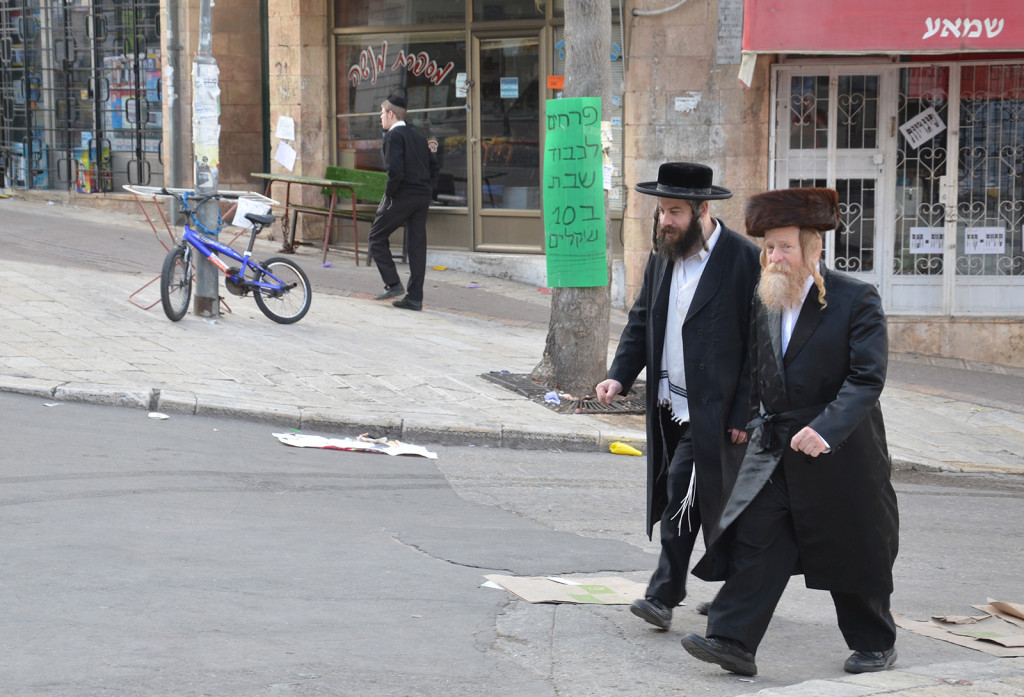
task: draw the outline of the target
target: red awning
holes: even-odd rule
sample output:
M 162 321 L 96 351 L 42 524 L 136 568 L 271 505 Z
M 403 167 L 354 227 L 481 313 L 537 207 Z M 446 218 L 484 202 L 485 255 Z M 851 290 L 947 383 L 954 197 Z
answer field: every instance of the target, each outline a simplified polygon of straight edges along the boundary
M 744 0 L 743 50 L 758 53 L 862 54 L 867 53 L 956 53 L 968 51 L 1024 51 L 1024 0 Z

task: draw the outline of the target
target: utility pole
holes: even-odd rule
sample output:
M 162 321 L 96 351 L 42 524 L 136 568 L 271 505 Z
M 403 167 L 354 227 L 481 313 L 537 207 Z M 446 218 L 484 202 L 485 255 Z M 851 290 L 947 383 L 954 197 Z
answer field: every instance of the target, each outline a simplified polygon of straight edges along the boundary
M 219 120 L 220 110 L 219 69 L 212 53 L 213 0 L 200 0 L 200 31 L 198 52 L 193 62 L 193 142 L 195 191 L 198 196 L 216 194 L 218 189 L 219 165 Z M 196 292 L 193 311 L 196 315 L 219 318 L 219 272 L 208 259 L 197 257 Z M 215 235 L 219 233 L 220 223 L 219 203 L 210 199 L 198 209 L 196 219 L 206 232 Z

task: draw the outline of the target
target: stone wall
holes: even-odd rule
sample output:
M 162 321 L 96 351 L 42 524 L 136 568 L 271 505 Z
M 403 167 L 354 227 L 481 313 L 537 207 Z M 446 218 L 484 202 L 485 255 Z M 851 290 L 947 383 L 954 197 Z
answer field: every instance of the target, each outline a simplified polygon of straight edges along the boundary
M 1024 368 L 1024 323 L 1017 318 L 977 317 L 890 316 L 888 320 L 890 352 L 894 354 L 905 353 L 959 361 L 965 368 L 976 364 L 987 364 L 1017 368 Z
M 275 152 L 280 141 L 273 136 L 280 116 L 289 116 L 295 121 L 295 140 L 289 144 L 298 152 L 293 174 L 311 177 L 323 177 L 331 156 L 332 119 L 336 116 L 330 100 L 329 57 L 328 3 L 323 0 L 271 0 L 269 10 L 269 72 L 271 152 Z M 303 240 L 322 239 L 324 220 L 318 216 L 301 216 L 297 238 Z M 299 187 L 292 191 L 293 198 L 310 205 L 324 206 L 324 200 L 317 188 Z M 272 172 L 288 172 L 280 163 L 272 162 Z
M 742 206 L 745 196 L 768 188 L 769 58 L 760 58 L 751 89 L 744 88 L 737 79 L 739 64 L 716 64 L 718 0 L 702 3 L 687 3 L 668 13 L 652 16 L 628 17 L 627 64 L 624 124 L 624 173 L 628 192 L 623 226 L 626 305 L 631 305 L 640 287 L 649 250 L 655 199 L 632 190 L 636 182 L 656 180 L 659 165 L 666 161 L 694 161 L 706 163 L 715 170 L 715 183 L 735 192 L 732 199 L 712 203 L 712 212 L 734 230 L 743 232 Z

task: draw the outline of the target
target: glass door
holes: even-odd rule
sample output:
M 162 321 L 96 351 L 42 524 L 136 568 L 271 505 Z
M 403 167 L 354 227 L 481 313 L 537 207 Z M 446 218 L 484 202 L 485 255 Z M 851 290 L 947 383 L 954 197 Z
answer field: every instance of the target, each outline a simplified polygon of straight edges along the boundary
M 541 158 L 540 121 L 543 111 L 541 76 L 540 38 L 538 34 L 524 37 L 480 38 L 474 39 L 473 112 L 472 154 L 475 172 L 473 206 L 476 250 L 480 251 L 507 252 L 543 252 L 543 231 L 541 213 Z

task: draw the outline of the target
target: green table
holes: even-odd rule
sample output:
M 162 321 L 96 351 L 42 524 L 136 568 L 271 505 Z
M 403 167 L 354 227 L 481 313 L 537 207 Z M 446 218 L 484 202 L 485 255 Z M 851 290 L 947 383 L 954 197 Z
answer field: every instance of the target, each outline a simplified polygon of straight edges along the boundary
M 347 192 L 351 202 L 351 220 L 353 232 L 355 263 L 359 266 L 358 233 L 356 211 L 356 188 L 365 185 L 360 182 L 351 182 L 332 179 L 308 177 L 290 174 L 260 173 L 250 173 L 252 177 L 267 181 L 265 196 L 272 198 L 271 191 L 275 183 L 285 184 L 284 211 L 282 222 L 284 245 L 281 251 L 287 253 L 294 253 L 297 217 L 300 212 L 327 217 L 324 238 L 322 263 L 325 263 L 334 219 L 334 212 L 339 192 Z M 292 185 L 316 187 L 320 191 L 326 190 L 330 191 L 328 208 L 321 208 L 291 202 L 290 193 Z M 291 213 L 291 226 L 287 219 Z

